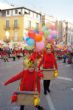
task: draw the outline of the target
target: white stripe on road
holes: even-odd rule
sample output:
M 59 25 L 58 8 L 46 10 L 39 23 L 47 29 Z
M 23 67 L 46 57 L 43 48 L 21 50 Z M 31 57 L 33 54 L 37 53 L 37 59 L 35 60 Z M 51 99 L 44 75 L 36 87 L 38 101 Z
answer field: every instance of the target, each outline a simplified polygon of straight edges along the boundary
M 73 90 L 73 88 L 70 89 Z
M 50 110 L 56 110 L 53 103 L 51 98 L 50 95 L 51 94 L 49 94 L 45 96 L 49 106 Z M 58 79 L 66 80 L 69 81 L 73 81 L 71 78 L 63 77 L 59 76 Z M 71 88 L 72 89 L 73 91 L 73 88 Z
M 60 79 L 69 81 L 73 81 L 72 78 L 62 77 L 60 76 L 56 79 Z
M 50 96 L 50 94 L 48 94 L 47 96 L 46 94 L 46 99 L 48 103 L 50 110 L 56 110 L 52 101 L 52 100 Z

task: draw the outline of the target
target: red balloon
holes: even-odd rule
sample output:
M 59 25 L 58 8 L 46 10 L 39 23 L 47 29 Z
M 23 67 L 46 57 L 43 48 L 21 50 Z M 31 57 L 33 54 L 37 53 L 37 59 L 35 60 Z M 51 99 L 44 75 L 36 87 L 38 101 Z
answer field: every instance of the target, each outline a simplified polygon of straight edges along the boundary
M 35 32 L 33 30 L 29 30 L 28 33 L 28 35 L 29 37 L 34 39 L 35 37 Z

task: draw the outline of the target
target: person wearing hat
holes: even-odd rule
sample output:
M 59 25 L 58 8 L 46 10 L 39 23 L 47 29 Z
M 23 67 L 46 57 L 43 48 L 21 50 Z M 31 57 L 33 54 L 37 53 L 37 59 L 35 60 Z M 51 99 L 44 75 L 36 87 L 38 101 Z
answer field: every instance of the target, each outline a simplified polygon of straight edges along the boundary
M 52 52 L 51 46 L 52 47 L 50 44 L 47 44 L 46 49 L 40 62 L 38 66 L 39 70 L 42 64 L 43 66 L 43 68 L 46 69 L 54 69 L 55 67 L 56 71 L 58 69 L 57 66 L 56 60 L 54 54 Z M 50 87 L 49 89 L 50 85 L 50 80 L 45 80 L 43 81 L 44 91 L 45 96 L 47 93 L 48 92 L 50 92 Z
M 27 65 L 28 66 L 28 69 L 24 70 L 23 71 L 17 74 L 11 78 L 3 84 L 6 86 L 7 85 L 15 81 L 17 81 L 17 80 L 22 80 L 20 81 L 20 87 L 19 88 L 20 88 L 20 91 L 34 91 L 37 88 L 37 90 L 40 95 L 40 80 L 43 76 L 42 72 L 40 70 L 37 72 L 35 68 L 35 62 L 33 60 L 32 61 L 30 61 L 30 58 L 29 61 Z M 35 107 L 38 108 L 38 110 L 44 110 L 43 107 L 40 106 L 40 105 L 37 105 Z M 24 106 L 22 104 L 20 108 L 20 110 L 24 110 Z M 36 85 L 36 87 L 34 87 L 34 84 Z M 37 82 L 36 82 L 36 79 L 37 79 Z M 35 83 L 36 83 L 36 84 Z

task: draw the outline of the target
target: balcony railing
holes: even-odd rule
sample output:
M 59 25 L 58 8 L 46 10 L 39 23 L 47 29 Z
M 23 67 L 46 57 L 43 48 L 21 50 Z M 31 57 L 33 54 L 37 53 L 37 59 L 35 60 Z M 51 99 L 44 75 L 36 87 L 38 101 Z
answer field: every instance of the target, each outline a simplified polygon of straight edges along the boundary
M 10 26 L 4 26 L 4 30 L 10 30 Z
M 18 29 L 19 29 L 19 26 L 13 26 L 13 30 Z

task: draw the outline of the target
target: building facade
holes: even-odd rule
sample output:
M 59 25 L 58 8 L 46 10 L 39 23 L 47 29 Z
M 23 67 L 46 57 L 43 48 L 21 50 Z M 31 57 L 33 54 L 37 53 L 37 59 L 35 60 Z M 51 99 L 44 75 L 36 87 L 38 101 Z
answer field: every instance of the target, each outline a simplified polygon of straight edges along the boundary
M 22 7 L 18 7 L 16 8 L 4 9 L 0 10 L 0 40 L 4 40 L 9 39 L 11 42 L 11 40 L 14 41 L 22 41 L 22 39 L 28 31 L 29 29 L 37 27 L 39 25 L 41 18 L 41 14 L 32 10 Z
M 68 28 L 67 41 L 68 46 L 69 45 L 73 45 L 73 24 L 69 22 L 68 23 Z
M 63 27 L 63 34 L 64 40 L 67 45 L 71 45 L 72 44 L 73 46 L 73 24 L 64 20 L 62 23 Z

